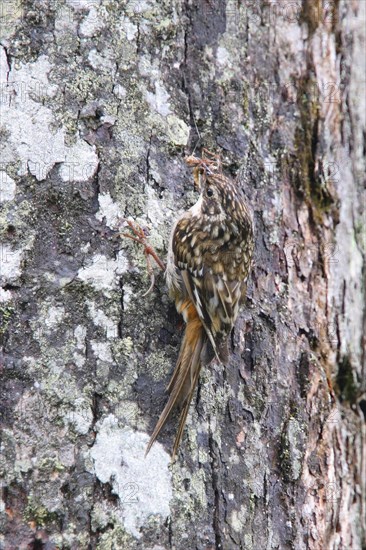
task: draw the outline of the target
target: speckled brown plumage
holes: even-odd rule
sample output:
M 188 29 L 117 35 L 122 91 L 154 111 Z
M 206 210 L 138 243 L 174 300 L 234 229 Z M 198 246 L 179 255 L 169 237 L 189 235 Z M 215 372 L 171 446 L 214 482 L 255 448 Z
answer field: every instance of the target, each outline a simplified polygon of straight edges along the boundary
M 175 301 L 178 312 L 182 314 L 187 325 L 175 371 L 168 387 L 170 394 L 168 402 L 162 413 L 148 445 L 149 450 L 176 403 L 183 406 L 173 451 L 174 456 L 181 438 L 189 406 L 195 387 L 201 366 L 209 364 L 215 356 L 225 365 L 228 360 L 228 339 L 236 319 L 245 294 L 246 282 L 250 269 L 254 244 L 252 219 L 248 209 L 243 191 L 237 183 L 223 175 L 220 164 L 210 159 L 199 159 L 190 156 L 187 161 L 194 169 L 195 181 L 200 191 L 200 197 L 196 204 L 179 218 L 172 229 L 166 273 L 167 282 L 170 294 Z

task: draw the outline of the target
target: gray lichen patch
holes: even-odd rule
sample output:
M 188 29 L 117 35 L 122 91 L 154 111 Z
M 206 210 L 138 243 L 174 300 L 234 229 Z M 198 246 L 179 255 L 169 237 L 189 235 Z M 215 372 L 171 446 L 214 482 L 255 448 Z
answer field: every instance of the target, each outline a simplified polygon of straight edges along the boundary
M 90 451 L 85 457 L 89 471 L 94 473 L 102 483 L 110 483 L 114 494 L 118 496 L 118 514 L 126 531 L 136 538 L 141 538 L 141 532 L 151 516 L 160 515 L 162 523 L 169 514 L 169 502 L 172 496 L 171 476 L 168 467 L 170 458 L 159 443 L 155 445 L 144 460 L 143 456 L 148 442 L 148 435 L 133 431 L 129 428 L 119 428 L 116 416 L 109 415 L 97 425 L 98 431 L 95 442 Z

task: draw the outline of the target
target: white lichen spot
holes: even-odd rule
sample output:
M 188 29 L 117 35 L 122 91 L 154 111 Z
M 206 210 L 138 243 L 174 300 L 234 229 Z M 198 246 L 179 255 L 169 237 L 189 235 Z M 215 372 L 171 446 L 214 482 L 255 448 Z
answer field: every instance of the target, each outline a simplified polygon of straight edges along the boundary
M 209 463 L 210 458 L 209 454 L 206 449 L 202 447 L 198 447 L 198 456 L 200 464 L 205 464 Z
M 120 99 L 124 98 L 126 96 L 127 92 L 125 88 L 120 84 L 116 84 L 113 89 L 113 93 Z
M 120 275 L 127 272 L 129 269 L 129 265 L 128 260 L 124 254 L 123 251 L 119 251 L 117 255 L 116 262 L 116 271 L 117 275 Z
M 17 30 L 17 27 L 24 21 L 24 17 L 25 7 L 22 0 L 9 0 L 5 1 L 2 1 L 0 5 L 1 14 L 0 35 L 0 40 L 5 44 L 12 38 Z M 2 541 L 2 537 L 0 534 L 0 542 Z
M 131 20 L 127 18 L 123 18 L 121 22 L 121 27 L 124 32 L 125 32 L 127 40 L 130 41 L 134 40 L 134 39 L 138 32 L 138 27 Z
M 22 448 L 18 448 L 17 451 L 16 458 L 14 462 L 13 469 L 14 467 L 14 473 L 19 473 L 17 474 L 25 473 L 31 470 L 32 470 L 33 466 L 32 462 L 31 457 L 30 457 L 26 455 L 26 451 Z
M 141 75 L 147 78 L 152 82 L 160 78 L 160 74 L 159 63 L 157 59 L 144 55 L 140 55 L 138 62 L 138 68 Z
M 131 299 L 134 295 L 134 291 L 130 285 L 128 285 L 125 283 L 123 287 L 123 305 L 125 310 L 127 311 L 131 301 Z
M 136 0 L 129 0 L 126 7 L 125 8 L 128 14 L 129 13 L 142 13 L 147 10 L 149 9 L 149 3 L 145 0 L 139 0 L 137 3 Z
M 74 444 L 70 443 L 66 443 L 66 441 L 64 441 L 62 445 L 59 449 L 58 452 L 59 457 L 61 464 L 65 467 L 69 468 L 75 464 L 76 457 L 75 454 L 75 449 Z
M 81 37 L 93 37 L 97 34 L 104 28 L 104 24 L 103 19 L 104 18 L 99 15 L 95 1 L 92 5 L 89 1 L 89 12 L 84 18 L 84 19 L 80 25 L 79 29 L 79 33 Z
M 94 49 L 89 52 L 88 56 L 88 60 L 93 68 L 100 71 L 105 72 L 109 72 L 112 76 L 116 71 L 116 63 L 112 52 L 108 50 L 104 49 L 102 54 L 95 49 Z
M 66 3 L 76 11 L 80 11 L 83 12 L 86 10 L 90 10 L 92 6 L 96 6 L 100 5 L 101 1 L 102 0 L 78 0 L 76 3 L 75 0 L 66 0 Z
M 168 127 L 168 135 L 170 139 L 173 144 L 183 146 L 187 145 L 188 140 L 189 136 L 190 130 L 185 122 L 174 115 L 168 115 L 167 119 Z
M 12 300 L 12 294 L 10 290 L 6 290 L 1 287 L 0 288 L 0 303 L 3 303 Z M 1 267 L 0 269 L 0 275 L 1 273 Z
M 83 325 L 78 325 L 74 330 L 74 336 L 76 343 L 76 351 L 73 356 L 73 359 L 76 365 L 80 368 L 85 364 L 86 346 L 86 336 L 87 332 L 86 327 L 82 326 Z
M 234 530 L 238 533 L 242 533 L 243 526 L 245 523 L 246 512 L 246 508 L 243 504 L 239 510 L 233 510 L 229 517 L 229 523 Z
M 15 181 L 4 171 L 0 169 L 0 203 L 13 200 L 15 196 L 16 186 Z
M 166 116 L 171 113 L 169 101 L 170 96 L 160 81 L 155 81 L 155 93 L 153 93 L 146 91 L 146 99 L 150 106 L 156 111 L 163 116 Z
M 231 449 L 230 447 L 229 462 L 231 464 L 239 464 L 240 462 L 240 458 L 236 449 L 232 447 Z
M 292 480 L 297 480 L 301 474 L 302 464 L 302 451 L 301 453 L 302 441 L 303 436 L 302 433 L 301 428 L 298 422 L 295 418 L 290 418 L 288 425 L 289 455 L 291 467 Z
M 89 467 L 91 472 L 95 474 L 102 483 L 111 483 L 114 492 L 119 498 L 118 513 L 126 531 L 138 539 L 142 537 L 141 529 L 151 515 L 160 515 L 163 523 L 170 514 L 169 502 L 172 496 L 171 476 L 168 467 L 170 458 L 160 443 L 155 443 L 148 456 L 144 459 L 144 455 L 149 438 L 146 434 L 134 431 L 127 427 L 123 428 L 118 428 L 118 421 L 113 415 L 109 415 L 97 425 L 98 432 L 95 443 L 86 458 L 91 458 L 93 462 Z
M 99 162 L 98 155 L 96 154 L 95 147 L 90 145 L 84 141 L 79 139 L 74 145 L 68 148 L 65 148 L 65 154 L 64 161 L 60 168 L 60 173 L 61 177 L 64 182 L 76 182 L 87 181 L 93 177 L 97 169 Z
M 56 163 L 62 163 L 61 174 L 63 181 L 86 181 L 94 175 L 98 165 L 98 158 L 94 147 L 79 138 L 73 146 L 69 147 L 65 146 L 65 129 L 58 127 L 52 110 L 43 104 L 45 99 L 52 99 L 57 94 L 57 86 L 50 82 L 48 76 L 52 67 L 47 57 L 42 55 L 33 63 L 21 64 L 16 68 L 9 69 L 4 61 L 4 50 L 1 49 L 1 67 L 3 73 L 1 77 L 1 105 L 2 125 L 10 135 L 2 149 L 2 163 L 12 163 L 16 160 L 19 164 L 18 175 L 25 175 L 29 172 L 39 181 L 44 180 Z
M 117 322 L 110 319 L 107 316 L 102 310 L 96 308 L 95 304 L 89 300 L 87 303 L 89 310 L 93 323 L 102 328 L 106 339 L 115 338 L 118 336 L 118 329 Z
M 105 217 L 106 225 L 112 229 L 116 229 L 120 226 L 121 220 L 124 216 L 118 204 L 114 202 L 110 194 L 111 193 L 101 193 L 98 198 L 99 204 L 99 209 L 96 214 L 96 218 L 101 222 Z
M 5 84 L 7 81 L 8 75 L 10 68 L 7 61 L 7 56 L 4 48 L 0 48 L 0 78 L 2 87 L 1 88 L 1 103 L 3 103 L 4 97 L 3 98 L 3 93 L 5 89 Z
M 149 218 L 154 226 L 156 226 L 164 223 L 166 218 L 166 214 L 162 208 L 162 204 L 153 188 L 148 185 L 146 189 L 147 198 L 147 202 L 146 209 L 148 218 Z
M 114 126 L 117 120 L 118 119 L 114 116 L 108 114 L 104 114 L 106 115 L 101 116 L 101 123 L 106 124 L 110 126 Z
M 253 550 L 253 539 L 252 535 L 248 534 L 245 534 L 244 536 L 245 548 L 248 550 Z
M 112 363 L 113 359 L 112 358 L 111 351 L 108 343 L 91 340 L 91 345 L 93 352 L 97 359 L 97 360 L 101 361 L 105 363 Z
M 221 46 L 220 45 L 217 49 L 217 55 L 216 53 L 218 63 L 226 68 L 232 64 L 230 62 L 231 56 L 227 49 Z
M 28 170 L 39 180 L 45 179 L 48 173 L 56 162 L 62 162 L 64 158 L 64 132 L 60 129 L 55 129 L 55 119 L 50 109 L 41 104 L 44 98 L 53 98 L 58 88 L 49 82 L 48 76 L 51 66 L 46 56 L 40 56 L 34 63 L 22 64 L 8 72 L 6 80 L 1 79 L 1 109 L 2 125 L 10 134 L 2 149 L 2 163 L 20 161 L 19 174 L 24 175 Z
M 78 350 L 83 352 L 85 351 L 86 343 L 86 337 L 87 331 L 86 327 L 82 326 L 83 325 L 79 325 L 75 328 L 74 332 L 74 336 L 76 341 L 76 346 Z
M 74 15 L 74 10 L 66 3 L 57 5 L 55 16 L 55 21 L 54 26 L 56 38 L 58 34 L 69 33 L 73 32 L 76 35 L 78 31 L 78 27 L 79 23 Z
M 44 320 L 44 326 L 49 329 L 54 329 L 62 320 L 65 314 L 65 310 L 63 306 L 57 306 L 59 307 L 51 306 L 50 306 L 47 312 L 47 316 Z
M 0 513 L 6 512 L 5 511 L 5 501 L 3 499 L 3 488 L 1 484 L 0 486 Z M 2 542 L 2 537 L 0 537 L 0 542 Z
M 136 402 L 132 402 L 125 399 L 122 399 L 114 408 L 114 414 L 118 420 L 120 428 L 121 426 L 125 427 L 127 425 L 131 426 L 135 426 L 140 414 L 139 408 Z M 108 391 L 119 394 L 120 396 L 120 391 L 117 386 L 110 383 L 108 386 Z
M 118 276 L 128 271 L 128 262 L 120 250 L 116 260 L 108 258 L 104 255 L 98 254 L 92 257 L 89 261 L 87 266 L 81 268 L 78 272 L 78 278 L 92 285 L 96 290 L 105 291 L 111 290 L 118 287 Z
M 121 344 L 123 347 L 124 351 L 128 354 L 130 354 L 132 351 L 134 347 L 134 345 L 133 341 L 131 337 L 126 337 L 121 340 Z
M 20 266 L 22 257 L 22 251 L 17 250 L 13 250 L 8 244 L 0 243 L 0 279 L 3 285 L 10 283 L 15 282 L 21 274 Z
M 74 403 L 74 410 L 70 411 L 65 415 L 65 419 L 72 425 L 76 432 L 82 435 L 86 435 L 88 432 L 93 421 L 93 415 L 92 411 L 90 407 L 83 398 L 77 398 Z
M 12 97 L 10 103 L 14 101 L 19 105 L 27 104 L 28 107 L 30 102 L 36 102 L 40 103 L 47 98 L 54 98 L 57 93 L 57 85 L 50 83 L 48 76 L 52 68 L 51 63 L 46 55 L 40 55 L 34 63 L 25 64 L 21 63 L 16 68 L 12 68 L 8 75 L 8 93 L 16 92 L 16 97 Z

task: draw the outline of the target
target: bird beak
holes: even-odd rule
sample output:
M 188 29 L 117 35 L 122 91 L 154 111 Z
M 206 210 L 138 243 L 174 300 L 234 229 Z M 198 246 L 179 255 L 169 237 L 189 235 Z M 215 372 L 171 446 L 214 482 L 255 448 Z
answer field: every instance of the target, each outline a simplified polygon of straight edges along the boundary
M 204 175 L 204 172 L 201 167 L 195 167 L 193 170 L 194 186 L 196 191 L 197 190 L 199 193 L 202 189 Z
M 196 167 L 193 169 L 194 187 L 196 191 L 200 191 L 200 172 L 198 167 Z

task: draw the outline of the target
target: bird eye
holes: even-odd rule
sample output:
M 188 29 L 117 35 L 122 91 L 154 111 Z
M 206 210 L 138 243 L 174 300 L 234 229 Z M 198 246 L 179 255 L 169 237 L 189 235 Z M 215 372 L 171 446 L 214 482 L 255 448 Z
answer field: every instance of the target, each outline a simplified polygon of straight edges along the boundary
M 212 188 L 209 187 L 206 192 L 206 193 L 208 197 L 212 197 L 214 193 Z

